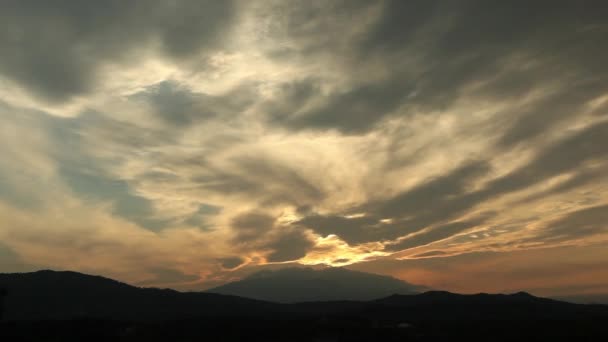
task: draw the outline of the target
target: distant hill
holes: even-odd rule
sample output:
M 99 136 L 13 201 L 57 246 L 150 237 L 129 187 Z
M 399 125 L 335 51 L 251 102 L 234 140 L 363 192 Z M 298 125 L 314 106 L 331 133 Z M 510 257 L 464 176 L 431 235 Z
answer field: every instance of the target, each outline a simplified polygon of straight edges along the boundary
M 453 321 L 563 319 L 608 321 L 608 305 L 582 305 L 535 297 L 526 293 L 460 295 L 447 292 L 432 291 L 419 294 L 395 295 L 368 301 L 307 301 L 294 304 L 280 304 L 222 294 L 202 292 L 182 292 L 166 289 L 140 288 L 102 277 L 71 272 L 39 271 L 30 273 L 0 274 L 0 289 L 6 289 L 9 295 L 5 297 L 5 320 L 103 319 L 140 321 L 188 319 L 224 319 L 241 323 L 262 320 L 269 322 L 281 320 L 303 319 L 307 321 L 330 317 L 357 317 L 370 324 L 379 320 L 392 322 L 449 320 Z M 395 279 L 340 269 L 332 269 L 320 271 L 288 269 L 283 271 L 259 273 L 237 284 L 245 286 L 252 281 L 252 289 L 265 284 L 276 291 L 289 284 L 302 295 L 301 299 L 319 298 L 322 290 L 329 291 L 327 297 L 335 298 L 341 290 L 348 296 L 374 296 L 382 291 L 411 290 L 417 289 Z M 378 292 L 372 292 L 374 281 L 378 286 Z M 360 283 L 362 287 L 361 293 L 354 290 Z M 312 295 L 306 297 L 306 291 L 310 291 Z M 318 281 L 319 285 L 315 286 L 312 281 Z
M 168 289 L 140 288 L 129 285 L 107 278 L 66 271 L 61 272 L 45 270 L 28 273 L 0 274 L 0 288 L 7 289 L 8 295 L 5 299 L 5 319 L 13 320 L 28 319 L 67 319 L 83 317 L 92 318 L 137 319 L 163 319 L 175 317 L 222 316 L 229 315 L 252 315 L 274 310 L 277 305 L 244 298 L 208 293 L 183 293 Z
M 285 303 L 291 303 L 317 301 L 332 301 L 345 300 L 368 301 L 396 294 L 413 294 L 425 291 L 424 287 L 413 285 L 392 277 L 354 271 L 342 268 L 331 268 L 316 270 L 309 268 L 287 268 L 274 271 L 267 270 L 255 273 L 244 279 L 207 290 L 211 293 L 226 294 L 267 301 Z
M 608 294 L 592 294 L 586 295 L 581 295 L 561 296 L 555 297 L 551 297 L 558 300 L 574 303 L 583 304 L 608 304 Z

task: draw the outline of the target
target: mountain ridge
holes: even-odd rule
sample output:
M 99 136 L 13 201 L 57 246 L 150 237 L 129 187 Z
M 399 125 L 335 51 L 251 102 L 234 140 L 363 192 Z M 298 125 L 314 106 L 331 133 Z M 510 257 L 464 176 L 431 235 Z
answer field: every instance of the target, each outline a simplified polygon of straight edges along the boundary
M 396 293 L 405 294 L 415 294 L 428 289 L 422 286 L 411 284 L 393 277 L 386 276 L 350 270 L 343 268 L 328 268 L 317 270 L 311 268 L 291 267 L 278 270 L 265 270 L 254 273 L 240 280 L 226 284 L 207 290 L 207 292 L 233 295 L 281 303 L 293 303 L 315 301 L 357 300 L 366 301 L 388 296 Z
M 0 274 L 0 288 L 8 289 L 8 295 L 5 299 L 5 320 L 59 320 L 85 318 L 147 321 L 220 317 L 246 319 L 259 318 L 278 319 L 337 316 L 362 317 L 369 320 L 383 319 L 393 320 L 499 320 L 522 319 L 608 319 L 608 306 L 575 304 L 534 296 L 524 292 L 509 294 L 457 294 L 444 291 L 429 291 L 418 294 L 395 294 L 369 301 L 340 300 L 326 301 L 314 301 L 291 304 L 276 303 L 228 295 L 204 292 L 180 292 L 170 289 L 142 288 L 133 286 L 108 278 L 67 271 L 39 271 L 30 273 Z

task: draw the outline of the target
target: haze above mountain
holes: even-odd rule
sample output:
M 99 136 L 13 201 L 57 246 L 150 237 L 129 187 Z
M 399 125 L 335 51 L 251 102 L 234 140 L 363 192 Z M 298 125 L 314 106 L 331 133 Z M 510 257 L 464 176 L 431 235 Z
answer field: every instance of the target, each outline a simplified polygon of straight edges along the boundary
M 318 270 L 307 268 L 286 268 L 278 270 L 266 270 L 255 273 L 241 280 L 230 283 L 208 290 L 208 292 L 282 303 L 290 303 L 314 301 L 353 300 L 367 301 L 389 296 L 395 294 L 413 294 L 428 290 L 424 287 L 411 284 L 392 277 L 355 271 L 342 268 L 329 268 Z

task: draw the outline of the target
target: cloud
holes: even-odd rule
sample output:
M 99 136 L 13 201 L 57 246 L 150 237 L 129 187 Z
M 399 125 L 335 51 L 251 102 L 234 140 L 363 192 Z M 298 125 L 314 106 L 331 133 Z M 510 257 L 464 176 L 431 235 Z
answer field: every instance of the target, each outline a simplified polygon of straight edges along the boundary
M 475 220 L 467 221 L 454 222 L 437 227 L 427 231 L 422 232 L 411 237 L 408 237 L 400 241 L 393 245 L 389 245 L 386 249 L 397 251 L 425 245 L 444 239 L 452 237 L 457 234 L 462 233 L 462 232 L 478 226 L 483 223 L 486 218 L 482 217 Z M 429 254 L 424 255 L 429 257 Z
M 233 269 L 241 265 L 246 261 L 239 257 L 226 257 L 228 258 L 223 258 L 219 259 L 221 266 L 226 269 Z
M 278 267 L 282 263 L 354 265 L 364 261 L 423 258 L 429 270 L 436 266 L 431 259 L 453 260 L 472 252 L 471 261 L 488 251 L 504 253 L 575 244 L 582 248 L 607 237 L 601 225 L 608 187 L 606 99 L 606 5 L 599 1 L 456 1 L 267 1 L 248 2 L 214 1 L 112 2 L 93 5 L 67 0 L 52 5 L 28 1 L 8 1 L 0 5 L 0 18 L 7 28 L 0 33 L 0 44 L 5 52 L 0 58 L 0 195 L 0 235 L 12 251 L 28 263 L 100 273 L 159 283 L 171 278 L 188 288 L 230 280 L 255 268 Z
M 312 241 L 302 233 L 297 231 L 283 233 L 277 238 L 265 246 L 273 249 L 272 251 L 267 257 L 268 262 L 275 262 L 296 261 L 304 257 L 307 253 L 314 245 L 313 241 Z
M 326 216 L 315 215 L 306 217 L 297 223 L 312 229 L 323 235 L 336 234 L 349 243 L 358 243 L 382 240 L 391 240 L 410 233 L 415 232 L 437 222 L 449 219 L 465 210 L 457 203 L 453 203 L 454 198 L 465 197 L 467 192 L 467 184 L 472 180 L 488 171 L 487 166 L 481 162 L 471 162 L 448 173 L 428 181 L 388 199 L 368 202 L 360 207 L 351 209 L 352 212 L 361 212 L 366 214 L 362 217 Z M 385 223 L 380 220 L 391 220 Z M 444 210 L 436 210 L 443 207 Z
M 589 237 L 603 233 L 608 233 L 608 227 L 606 223 L 608 219 L 608 205 L 601 205 L 592 207 L 580 209 L 570 213 L 565 214 L 562 218 L 549 222 L 546 226 L 535 239 L 546 242 L 563 241 L 573 241 L 582 238 Z
M 274 226 L 276 219 L 269 215 L 258 212 L 247 212 L 234 217 L 231 223 L 231 226 L 236 233 L 235 241 L 239 243 L 246 243 L 261 238 L 263 234 L 269 232 Z
M 603 148 L 608 132 L 608 123 L 599 123 L 573 133 L 541 151 L 528 163 L 508 173 L 489 182 L 482 188 L 474 191 L 466 186 L 490 172 L 488 166 L 485 162 L 471 162 L 444 175 L 428 181 L 391 198 L 375 202 L 371 201 L 358 208 L 352 208 L 351 212 L 364 212 L 366 216 L 351 218 L 336 216 L 325 216 L 313 215 L 300 220 L 298 224 L 310 228 L 323 235 L 336 234 L 349 243 L 359 243 L 386 239 L 391 240 L 445 221 L 457 218 L 483 202 L 520 190 L 577 168 L 586 162 L 605 162 L 608 156 Z M 441 238 L 447 238 L 467 227 L 467 223 L 457 223 L 450 226 L 454 229 L 436 229 L 433 234 L 422 234 L 418 238 L 390 247 L 396 249 L 400 246 L 409 248 L 428 243 Z M 381 219 L 391 219 L 390 223 L 382 225 Z M 473 226 L 480 223 L 476 221 Z
M 379 15 L 374 17 L 374 8 L 336 2 L 326 8 L 331 13 L 363 12 L 374 20 L 361 20 L 362 29 L 356 33 L 342 32 L 342 36 L 330 41 L 323 25 L 307 27 L 308 41 L 301 38 L 297 28 L 290 36 L 307 52 L 316 55 L 320 45 L 335 52 L 331 57 L 333 67 L 348 75 L 346 81 L 337 85 L 328 80 L 304 80 L 297 93 L 286 92 L 281 106 L 293 110 L 275 121 L 294 130 L 335 130 L 348 134 L 366 134 L 386 118 L 409 117 L 421 112 L 432 113 L 447 109 L 460 99 L 467 98 L 502 100 L 521 98 L 548 84 L 576 83 L 576 89 L 565 87 L 558 89 L 548 98 L 511 113 L 507 123 L 511 126 L 502 139 L 502 144 L 514 144 L 521 140 L 532 138 L 580 109 L 580 105 L 604 93 L 604 82 L 594 75 L 606 71 L 600 60 L 608 53 L 595 44 L 606 31 L 599 13 L 606 10 L 605 5 L 594 1 L 588 3 L 544 2 L 532 5 L 516 2 L 506 4 L 483 1 L 466 1 L 456 4 L 447 4 L 435 1 L 384 1 Z M 317 7 L 310 6 L 300 10 L 303 16 Z M 348 48 L 341 49 L 344 40 L 348 42 Z M 368 77 L 357 77 L 364 72 Z M 595 53 L 582 53 L 591 50 Z
M 150 2 L 134 1 L 130 2 L 114 1 L 102 4 L 85 4 L 81 2 L 68 0 L 55 4 L 43 4 L 33 1 L 4 1 L 0 9 L 0 20 L 7 26 L 0 36 L 0 43 L 7 52 L 0 59 L 0 73 L 26 88 L 39 98 L 52 102 L 65 102 L 76 96 L 94 91 L 103 66 L 110 63 L 128 63 L 130 59 L 142 59 L 141 50 L 157 45 L 163 54 L 178 61 L 193 57 L 202 50 L 220 44 L 218 37 L 224 35 L 232 20 L 234 9 L 231 1 L 176 1 L 170 2 L 160 1 Z
M 163 120 L 175 126 L 185 126 L 190 125 L 197 121 L 202 121 L 206 119 L 210 119 L 221 115 L 225 118 L 241 112 L 252 103 L 248 89 L 240 88 L 233 92 L 222 96 L 212 96 L 207 94 L 194 92 L 183 85 L 170 81 L 164 81 L 148 87 L 143 91 L 130 96 L 131 100 L 144 104 L 148 104 L 151 108 L 151 111 Z
M 151 230 L 159 230 L 166 226 L 168 221 L 153 218 L 155 211 L 153 207 L 153 203 L 144 197 L 132 193 L 126 182 L 97 175 L 93 172 L 85 170 L 81 172 L 73 169 L 61 169 L 60 173 L 72 190 L 86 199 L 108 201 L 112 203 L 112 213 L 123 217 Z
M 0 244 L 0 269 L 4 272 L 10 273 L 17 272 L 24 272 L 33 271 L 37 269 L 37 265 L 32 265 L 24 262 L 18 254 L 10 248 L 4 244 Z

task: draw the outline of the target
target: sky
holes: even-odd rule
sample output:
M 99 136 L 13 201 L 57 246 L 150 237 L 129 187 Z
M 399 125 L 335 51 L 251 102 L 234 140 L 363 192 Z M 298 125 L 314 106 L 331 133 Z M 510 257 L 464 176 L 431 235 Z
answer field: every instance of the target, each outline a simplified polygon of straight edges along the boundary
M 48 1 L 10 0 L 0 2 L 0 211 L 0 273 L 52 268 L 99 274 L 139 285 L 203 290 L 263 269 L 298 266 L 338 266 L 391 276 L 433 288 L 469 293 L 528 290 L 541 295 L 608 294 L 608 23 L 608 4 L 604 1 L 392 0 L 121 1 Z

